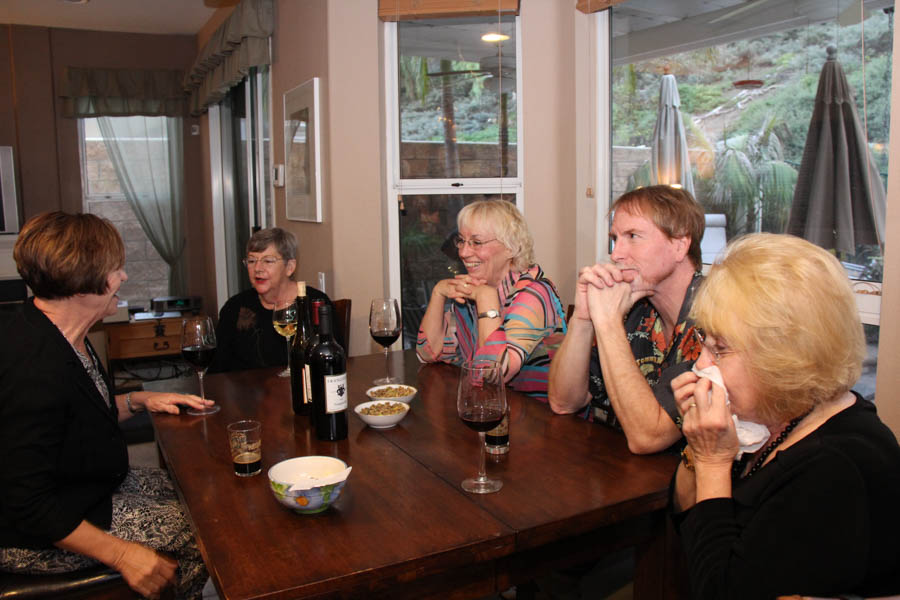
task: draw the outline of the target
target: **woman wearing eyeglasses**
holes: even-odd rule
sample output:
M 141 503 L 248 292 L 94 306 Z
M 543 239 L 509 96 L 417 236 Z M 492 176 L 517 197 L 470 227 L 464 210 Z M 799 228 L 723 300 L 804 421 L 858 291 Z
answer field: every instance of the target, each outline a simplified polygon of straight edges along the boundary
M 481 200 L 467 205 L 458 213 L 456 246 L 467 273 L 438 282 L 434 287 L 418 333 L 417 350 L 419 357 L 427 362 L 441 361 L 456 364 L 475 358 L 496 359 L 502 366 L 506 380 L 512 388 L 545 399 L 550 359 L 545 339 L 552 334 L 566 332 L 565 314 L 555 287 L 534 260 L 532 238 L 523 217 L 511 202 L 496 200 Z
M 753 234 L 730 244 L 720 264 L 713 266 L 694 299 L 691 315 L 702 332 L 703 349 L 693 371 L 680 375 L 672 383 L 688 446 L 675 476 L 672 501 L 673 517 L 685 548 L 694 598 L 770 598 L 789 594 L 874 597 L 900 593 L 900 555 L 895 548 L 900 531 L 900 448 L 890 430 L 879 420 L 874 405 L 850 390 L 859 376 L 866 348 L 854 297 L 841 264 L 830 253 L 802 239 L 784 235 Z
M 220 372 L 286 365 L 288 360 L 285 342 L 272 325 L 272 311 L 276 306 L 291 302 L 297 295 L 295 276 L 297 264 L 297 241 L 292 233 L 277 227 L 258 231 L 252 235 L 247 244 L 245 264 L 252 288 L 239 293 L 229 299 L 220 311 L 216 332 L 217 340 L 216 357 L 208 372 Z M 311 299 L 323 299 L 331 303 L 326 294 L 307 285 L 307 296 Z

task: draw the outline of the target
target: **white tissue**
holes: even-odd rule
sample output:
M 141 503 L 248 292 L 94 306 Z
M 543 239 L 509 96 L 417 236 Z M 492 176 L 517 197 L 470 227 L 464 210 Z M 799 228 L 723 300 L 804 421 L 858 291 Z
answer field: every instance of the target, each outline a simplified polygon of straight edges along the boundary
M 744 452 L 754 452 L 762 447 L 771 435 L 766 426 L 757 423 L 748 421 L 743 421 L 733 414 L 732 417 L 734 421 L 740 447 L 735 458 L 739 460 Z M 695 364 L 692 370 L 699 377 L 709 379 L 711 383 L 722 388 L 725 392 L 726 404 L 730 404 L 728 397 L 728 392 L 724 385 L 720 370 L 715 364 L 700 370 Z M 710 400 L 712 392 L 710 389 Z

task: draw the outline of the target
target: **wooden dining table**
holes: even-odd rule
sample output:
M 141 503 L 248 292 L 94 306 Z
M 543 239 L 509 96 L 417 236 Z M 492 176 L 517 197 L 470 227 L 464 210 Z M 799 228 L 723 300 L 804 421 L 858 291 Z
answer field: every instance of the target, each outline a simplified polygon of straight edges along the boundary
M 457 367 L 444 364 L 420 364 L 413 350 L 390 353 L 390 371 L 404 383 L 418 388 L 406 417 L 395 428 L 380 430 L 367 427 L 351 409 L 368 398 L 364 392 L 385 370 L 384 354 L 360 356 L 348 359 L 349 436 L 340 442 L 317 441 L 307 418 L 292 413 L 289 378 L 278 377 L 276 368 L 207 375 L 205 393 L 222 407 L 219 413 L 204 417 L 152 414 L 159 451 L 183 503 L 211 577 L 222 599 L 331 598 L 479 598 L 562 568 L 589 563 L 622 548 L 635 547 L 634 599 L 681 597 L 675 546 L 666 524 L 667 487 L 678 460 L 674 455 L 634 456 L 620 432 L 567 415 L 554 415 L 546 404 L 510 390 L 510 453 L 487 460 L 487 473 L 504 481 L 500 492 L 479 496 L 462 491 L 460 481 L 477 473 L 479 437 L 459 420 L 456 409 Z M 341 497 L 325 512 L 315 515 L 298 515 L 277 503 L 267 482 L 267 469 L 283 459 L 307 455 L 337 456 L 353 468 Z M 244 478 L 234 476 L 225 430 L 227 423 L 250 418 L 262 422 L 262 474 Z M 148 384 L 148 389 L 197 393 L 197 376 Z

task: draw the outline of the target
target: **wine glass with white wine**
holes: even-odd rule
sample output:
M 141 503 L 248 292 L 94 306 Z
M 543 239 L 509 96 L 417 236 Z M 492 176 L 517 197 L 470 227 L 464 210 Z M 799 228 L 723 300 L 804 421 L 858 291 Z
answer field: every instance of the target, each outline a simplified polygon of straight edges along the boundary
M 297 327 L 297 302 L 293 299 L 289 302 L 276 303 L 272 315 L 273 325 L 276 331 L 287 340 L 287 367 L 277 375 L 280 377 L 290 377 L 290 364 L 291 339 L 295 335 Z

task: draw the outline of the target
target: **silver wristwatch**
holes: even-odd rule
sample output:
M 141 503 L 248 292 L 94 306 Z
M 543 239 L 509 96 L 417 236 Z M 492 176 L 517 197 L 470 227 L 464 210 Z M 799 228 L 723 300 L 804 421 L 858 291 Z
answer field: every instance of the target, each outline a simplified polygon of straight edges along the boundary
M 500 317 L 500 312 L 495 309 L 490 309 L 477 315 L 479 319 L 486 318 L 496 318 Z

